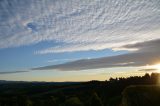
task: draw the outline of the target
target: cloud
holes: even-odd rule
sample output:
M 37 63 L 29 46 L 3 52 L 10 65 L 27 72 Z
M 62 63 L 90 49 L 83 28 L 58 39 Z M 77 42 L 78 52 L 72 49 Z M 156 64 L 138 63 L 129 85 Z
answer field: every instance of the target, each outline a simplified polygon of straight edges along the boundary
M 49 70 L 56 69 L 64 71 L 73 71 L 80 70 L 97 69 L 102 68 L 119 67 L 136 67 L 148 65 L 152 65 L 156 63 L 160 62 L 160 48 L 159 50 L 160 44 L 160 39 L 156 40 L 154 40 L 141 43 L 139 43 L 128 45 L 122 46 L 122 48 L 130 49 L 131 48 L 135 48 L 138 50 L 133 52 L 121 55 L 106 57 L 97 58 L 93 59 L 84 59 L 71 62 L 68 62 L 63 64 L 53 65 L 42 67 L 35 68 L 32 70 Z
M 41 54 L 51 53 L 68 52 L 84 51 L 93 50 L 100 50 L 108 48 L 110 49 L 117 50 L 124 45 L 147 41 L 156 39 L 160 38 L 159 33 L 160 35 L 160 6 L 159 8 L 160 2 L 157 0 L 152 1 L 148 0 L 142 0 L 144 1 L 136 0 L 131 1 L 129 0 L 92 0 L 93 1 L 87 0 L 82 1 L 80 0 L 70 0 L 66 1 L 56 0 L 39 1 L 31 0 L 22 1 L 12 0 L 5 0 L 0 2 L 0 48 L 17 47 L 27 45 L 36 44 L 43 41 L 47 42 L 49 41 L 54 42 L 58 42 L 59 46 L 54 46 L 40 50 L 36 50 L 36 53 Z
M 153 69 L 155 68 L 151 69 L 142 69 L 137 71 L 139 71 L 150 72 L 157 71 L 157 69 Z
M 46 62 L 53 63 L 58 62 L 69 61 L 73 61 L 80 60 L 82 58 L 78 58 L 70 59 L 72 58 L 67 58 L 65 59 L 57 59 L 49 60 Z M 88 58 L 89 58 L 89 57 L 88 56 Z
M 10 72 L 0 72 L 0 76 L 2 74 L 11 74 L 18 73 L 29 72 L 27 71 L 14 71 Z

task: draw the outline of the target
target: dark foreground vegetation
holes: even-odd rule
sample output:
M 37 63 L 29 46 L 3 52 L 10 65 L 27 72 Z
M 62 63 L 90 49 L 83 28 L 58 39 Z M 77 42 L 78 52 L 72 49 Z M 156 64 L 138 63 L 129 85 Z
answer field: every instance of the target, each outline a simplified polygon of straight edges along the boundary
M 112 78 L 111 77 L 109 81 L 100 81 L 80 82 L 70 83 L 65 82 L 61 83 L 45 82 L 16 82 L 0 81 L 0 106 L 160 106 L 160 90 L 158 86 L 147 87 L 149 86 L 158 84 L 158 79 L 160 78 L 160 74 L 156 73 L 152 73 L 151 75 L 147 74 L 141 77 L 139 76 L 130 77 L 126 78 L 118 78 L 114 79 Z M 138 85 L 136 86 L 130 86 L 132 85 Z M 137 86 L 140 85 L 142 86 Z
M 151 86 L 147 85 L 141 85 L 137 86 L 130 86 L 126 88 L 123 92 L 123 98 L 122 100 L 123 106 L 160 106 L 160 86 L 152 85 L 153 86 L 149 85 Z

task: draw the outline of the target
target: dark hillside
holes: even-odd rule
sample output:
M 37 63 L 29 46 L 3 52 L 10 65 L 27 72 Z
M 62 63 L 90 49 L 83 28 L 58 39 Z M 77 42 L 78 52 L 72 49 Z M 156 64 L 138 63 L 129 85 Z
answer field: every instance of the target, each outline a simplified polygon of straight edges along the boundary
M 47 82 L 16 82 L 8 81 L 10 82 L 1 81 L 0 86 L 0 106 L 118 106 L 122 105 L 122 96 L 126 93 L 122 94 L 123 90 L 127 87 L 131 85 L 156 85 L 158 81 L 159 77 L 160 74 L 156 73 L 150 74 L 152 75 L 147 74 L 141 77 L 139 76 L 130 77 L 126 78 L 118 78 L 114 79 L 112 78 L 111 77 L 109 81 L 99 81 L 79 82 L 68 82 L 63 83 Z M 126 106 L 131 106 L 129 105 L 123 104 Z M 127 99 L 123 99 L 124 100 L 129 100 Z M 126 89 L 125 92 L 127 92 Z

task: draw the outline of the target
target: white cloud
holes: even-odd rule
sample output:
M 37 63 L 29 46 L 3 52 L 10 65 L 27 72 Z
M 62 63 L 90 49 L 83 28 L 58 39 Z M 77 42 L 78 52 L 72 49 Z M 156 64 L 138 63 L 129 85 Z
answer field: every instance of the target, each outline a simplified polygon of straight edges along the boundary
M 5 0 L 0 3 L 1 10 L 0 11 L 0 48 L 16 47 L 24 45 L 36 44 L 42 41 L 60 42 L 62 44 L 41 50 L 36 51 L 36 53 L 44 54 L 47 53 L 70 52 L 81 51 L 96 50 L 100 50 L 108 48 L 116 50 L 123 49 L 119 47 L 124 45 L 129 44 L 151 40 L 159 38 L 160 30 L 160 2 L 157 0 L 150 1 L 152 0 L 113 0 L 75 0 L 63 1 L 59 0 L 57 1 L 51 0 L 41 1 L 29 0 L 25 1 L 9 0 Z

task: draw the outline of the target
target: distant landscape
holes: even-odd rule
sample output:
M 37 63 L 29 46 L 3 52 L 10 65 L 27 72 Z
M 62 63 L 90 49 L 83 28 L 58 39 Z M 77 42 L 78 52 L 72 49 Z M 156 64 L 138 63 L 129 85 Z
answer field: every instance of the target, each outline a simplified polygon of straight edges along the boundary
M 0 106 L 159 106 L 160 104 L 159 98 L 160 96 L 160 86 L 158 83 L 159 77 L 160 79 L 160 74 L 158 73 L 152 73 L 151 75 L 147 74 L 143 76 L 133 76 L 126 78 L 110 78 L 110 80 L 103 81 L 99 81 L 93 80 L 95 81 L 81 82 L 32 82 L 12 81 L 0 81 Z

